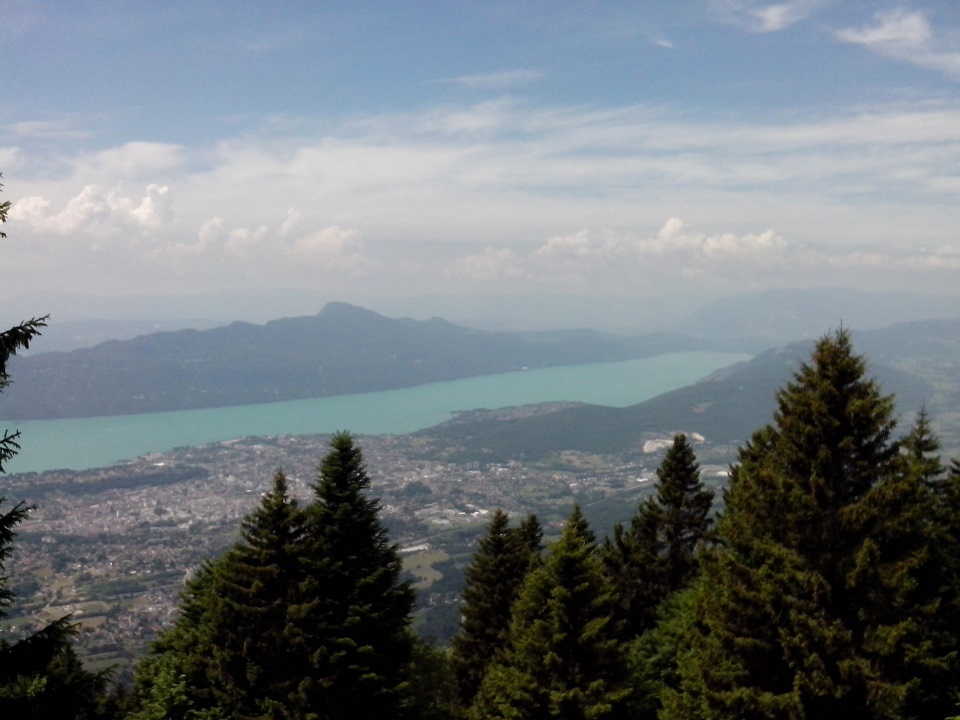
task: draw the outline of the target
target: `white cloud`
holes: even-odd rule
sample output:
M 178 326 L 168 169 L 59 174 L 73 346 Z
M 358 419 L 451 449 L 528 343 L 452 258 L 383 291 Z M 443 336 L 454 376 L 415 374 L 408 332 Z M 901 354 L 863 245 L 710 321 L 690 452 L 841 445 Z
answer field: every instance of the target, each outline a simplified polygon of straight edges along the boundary
M 762 33 L 779 32 L 797 23 L 805 20 L 826 4 L 828 0 L 792 0 L 776 3 L 766 3 L 753 0 L 728 0 L 720 6 L 722 14 L 740 27 L 751 32 Z
M 792 270 L 843 272 L 856 267 L 895 272 L 893 259 L 931 277 L 956 261 L 952 255 L 913 248 L 952 246 L 960 223 L 956 158 L 960 153 L 960 104 L 947 101 L 871 107 L 820 118 L 737 120 L 691 116 L 667 107 L 636 106 L 615 108 L 535 107 L 515 101 L 430 108 L 419 114 L 374 116 L 325 132 L 238 137 L 209 147 L 121 147 L 69 157 L 61 178 L 17 179 L 15 202 L 8 241 L 37 249 L 33 274 L 16 279 L 28 288 L 56 263 L 76 262 L 75 251 L 97 245 L 102 265 L 123 267 L 131 282 L 149 277 L 159 286 L 174 276 L 196 291 L 215 285 L 314 286 L 314 281 L 381 291 L 390 284 L 425 293 L 441 285 L 454 291 L 498 285 L 521 292 L 525 286 L 626 293 L 635 287 L 672 286 L 691 278 L 719 278 L 716 282 L 763 283 L 790 282 Z M 92 168 L 109 183 L 77 183 L 76 179 Z M 15 150 L 23 164 L 36 167 L 38 158 L 25 148 Z M 871 247 L 858 256 L 844 248 Z M 955 285 L 936 275 L 940 288 Z M 148 175 L 131 182 L 126 174 Z
M 40 196 L 30 196 L 15 202 L 9 214 L 9 220 L 24 224 L 32 233 L 64 236 L 85 232 L 100 238 L 128 235 L 133 231 L 155 231 L 171 223 L 173 219 L 172 204 L 169 188 L 152 185 L 148 186 L 146 196 L 137 203 L 131 198 L 118 191 L 104 192 L 98 185 L 87 185 L 58 212 L 51 211 L 52 201 Z
M 539 81 L 543 76 L 543 71 L 524 69 L 494 73 L 461 76 L 443 79 L 436 82 L 455 84 L 474 89 L 493 90 L 502 90 Z
M 181 167 L 185 161 L 184 148 L 179 145 L 164 143 L 138 141 L 126 143 L 117 147 L 80 156 L 75 164 L 75 176 L 85 178 L 94 178 L 104 184 L 128 180 L 138 180 L 146 178 L 153 178 L 162 173 L 166 173 Z
M 488 247 L 481 253 L 468 256 L 455 262 L 446 274 L 456 277 L 464 277 L 474 281 L 484 282 L 506 278 L 514 279 L 525 277 L 525 272 L 521 266 L 525 261 L 510 249 Z
M 136 208 L 132 209 L 131 214 L 142 227 L 151 230 L 156 230 L 169 224 L 173 221 L 172 200 L 168 186 L 161 187 L 155 184 L 147 186 L 147 195 Z
M 858 29 L 848 29 L 838 32 L 838 37 L 845 42 L 856 43 L 879 48 L 921 48 L 928 43 L 932 35 L 929 22 L 921 12 L 909 12 L 899 9 L 876 14 L 874 25 Z
M 956 34 L 951 37 L 936 33 L 927 16 L 922 12 L 896 9 L 877 13 L 872 24 L 859 28 L 849 28 L 836 32 L 839 40 L 849 43 L 858 44 L 884 55 L 942 72 L 960 79 L 960 40 Z
M 772 230 L 741 235 L 729 232 L 709 234 L 690 230 L 682 220 L 671 217 L 653 237 L 638 236 L 609 230 L 595 231 L 584 229 L 570 235 L 555 236 L 524 256 L 509 249 L 489 247 L 481 254 L 467 256 L 457 267 L 459 273 L 480 280 L 497 278 L 532 280 L 542 284 L 580 284 L 605 283 L 621 287 L 624 282 L 639 279 L 658 283 L 669 277 L 714 274 L 718 276 L 749 275 L 761 268 L 779 265 L 790 250 L 786 241 Z
M 220 217 L 214 217 L 204 223 L 200 228 L 198 234 L 199 247 L 206 247 L 217 241 L 222 235 L 224 220 Z
M 356 229 L 346 229 L 335 225 L 323 228 L 300 238 L 293 243 L 290 252 L 297 260 L 308 263 L 311 267 L 323 272 L 338 272 L 363 273 L 375 268 L 376 264 L 363 255 L 363 244 Z
M 287 212 L 287 216 L 281 225 L 279 233 L 281 237 L 288 237 L 296 227 L 302 222 L 303 218 L 302 214 L 293 208 L 289 208 Z

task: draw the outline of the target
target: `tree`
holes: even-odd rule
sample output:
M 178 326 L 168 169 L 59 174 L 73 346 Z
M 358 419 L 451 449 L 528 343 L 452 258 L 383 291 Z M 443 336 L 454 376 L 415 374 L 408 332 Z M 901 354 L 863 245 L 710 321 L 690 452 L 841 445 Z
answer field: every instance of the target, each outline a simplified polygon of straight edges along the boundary
M 400 580 L 402 567 L 396 545 L 391 544 L 379 519 L 379 502 L 366 496 L 370 481 L 363 464 L 362 453 L 348 433 L 337 433 L 330 441 L 331 450 L 321 462 L 314 501 L 307 509 L 301 571 L 304 578 L 298 591 L 298 601 L 290 609 L 290 621 L 295 627 L 288 636 L 292 650 L 302 659 L 302 681 L 294 694 L 292 710 L 305 716 L 331 719 L 352 717 L 401 718 L 408 704 L 409 685 L 406 681 L 412 641 L 409 628 L 414 597 L 410 583 Z
M 179 615 L 172 627 L 162 632 L 152 646 L 150 655 L 137 664 L 135 676 L 134 693 L 137 711 L 131 715 L 131 720 L 210 720 L 223 717 L 210 682 L 210 659 L 213 651 L 212 632 L 217 602 L 214 584 L 217 561 L 203 563 L 195 574 L 189 579 L 180 595 Z
M 0 332 L 0 392 L 9 385 L 10 380 L 7 371 L 7 361 L 21 349 L 28 349 L 31 341 L 40 334 L 40 329 L 46 326 L 47 316 L 27 320 L 8 330 Z M 20 448 L 17 442 L 20 432 L 5 430 L 0 438 L 0 476 L 5 472 L 4 464 L 12 458 Z M 4 517 L 5 524 L 0 525 L 0 533 L 7 532 L 22 520 L 23 516 L 15 513 Z M 0 226 L 6 222 L 11 201 L 5 201 L 0 204 Z M 3 606 L 3 595 L 0 595 L 0 610 Z M 5 238 L 6 234 L 0 230 L 0 238 Z M 0 542 L 4 542 L 2 534 L 0 534 Z M 0 561 L 6 556 L 0 554 Z M 4 541 L 9 542 L 12 537 Z M 4 187 L 0 182 L 0 188 Z M 4 592 L 0 587 L 0 593 Z
M 604 563 L 620 598 L 620 618 L 625 624 L 625 637 L 632 638 L 651 628 L 656 622 L 658 606 L 671 595 L 686 587 L 697 573 L 696 548 L 709 538 L 710 514 L 714 492 L 705 488 L 700 478 L 699 465 L 685 435 L 677 433 L 657 472 L 656 498 L 649 499 L 639 505 L 627 529 L 618 523 L 614 528 L 613 539 L 607 539 L 602 549 Z
M 597 555 L 594 536 L 577 505 L 571 514 L 557 543 L 553 545 L 543 565 L 532 570 L 524 582 L 513 611 L 509 646 L 489 667 L 471 710 L 471 716 L 477 720 L 492 718 L 522 718 L 533 720 L 552 718 L 573 719 L 622 717 L 629 694 L 624 651 L 613 616 L 614 601 L 612 588 L 606 578 Z
M 854 354 L 847 331 L 820 339 L 811 358 L 778 393 L 773 423 L 758 431 L 741 450 L 725 496 L 725 510 L 717 527 L 718 545 L 702 553 L 702 576 L 694 591 L 690 648 L 680 659 L 681 690 L 665 692 L 664 718 L 801 718 L 826 717 L 866 718 L 945 717 L 954 680 L 945 683 L 955 648 L 946 646 L 937 631 L 938 600 L 933 582 L 931 542 L 936 535 L 929 489 L 893 439 L 893 404 L 866 375 L 865 360 Z
M 302 579 L 300 565 L 304 518 L 297 501 L 289 497 L 286 476 L 279 469 L 274 475 L 272 489 L 262 497 L 260 505 L 241 522 L 241 539 L 217 562 L 213 579 L 214 592 L 217 599 L 216 612 L 210 620 L 211 663 L 208 673 L 211 687 L 221 709 L 226 715 L 244 717 L 264 716 L 273 708 L 282 707 L 299 682 L 294 661 L 286 647 L 286 634 L 292 631 L 287 613 Z
M 174 625 L 157 639 L 152 648 L 152 655 L 137 665 L 136 692 L 140 704 L 135 720 L 159 718 L 189 719 L 281 716 L 289 695 L 302 679 L 287 647 L 288 609 L 300 582 L 300 546 L 304 516 L 296 501 L 288 497 L 286 476 L 278 469 L 271 490 L 263 495 L 257 508 L 241 521 L 241 537 L 223 556 L 203 564 L 181 593 L 180 613 Z
M 506 647 L 512 607 L 526 575 L 539 556 L 542 538 L 542 529 L 534 515 L 529 515 L 518 528 L 509 528 L 509 516 L 499 508 L 492 516 L 485 534 L 479 542 L 470 564 L 464 574 L 465 586 L 461 596 L 460 610 L 461 614 L 460 631 L 452 638 L 452 660 L 457 680 L 458 695 L 462 705 L 468 708 L 480 686 L 487 666 L 496 655 Z
M 84 671 L 69 642 L 76 630 L 67 618 L 62 618 L 14 643 L 0 638 L 0 715 L 7 717 L 97 717 L 107 678 L 107 673 L 94 674 Z M 6 561 L 10 558 L 16 528 L 25 518 L 31 508 L 22 500 L 0 514 L 0 621 L 14 598 L 8 587 L 9 577 L 4 574 Z M 19 349 L 26 349 L 46 324 L 46 317 L 28 320 L 0 334 L 0 393 L 8 385 L 7 362 Z M 0 437 L 0 475 L 5 473 L 5 465 L 19 450 L 19 432 L 5 429 Z M 6 222 L 10 201 L 0 202 L 0 225 Z M 0 507 L 6 499 L 0 495 Z M 0 238 L 7 236 L 1 231 Z

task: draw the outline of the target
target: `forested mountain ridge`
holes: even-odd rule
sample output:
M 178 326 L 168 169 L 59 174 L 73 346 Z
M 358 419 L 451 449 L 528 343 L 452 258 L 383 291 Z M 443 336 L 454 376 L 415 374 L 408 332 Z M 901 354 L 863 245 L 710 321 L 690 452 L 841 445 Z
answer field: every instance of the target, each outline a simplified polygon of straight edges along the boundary
M 461 459 L 500 460 L 520 457 L 531 459 L 566 450 L 596 453 L 618 453 L 641 444 L 645 434 L 678 431 L 701 434 L 714 444 L 740 444 L 773 413 L 775 390 L 788 379 L 799 361 L 808 356 L 813 342 L 805 341 L 761 353 L 754 358 L 722 370 L 697 383 L 665 393 L 637 405 L 621 408 L 590 405 L 577 405 L 542 414 L 507 420 L 483 413 L 467 414 L 419 433 L 444 445 L 458 447 Z M 895 394 L 901 412 L 912 413 L 925 406 L 949 447 L 956 443 L 960 430 L 957 409 L 960 403 L 960 320 L 937 320 L 906 323 L 852 335 L 865 354 L 884 391 Z
M 499 332 L 468 329 L 438 318 L 422 321 L 389 318 L 345 303 L 330 303 L 316 316 L 279 319 L 260 325 L 239 322 L 220 328 L 156 333 L 124 341 L 110 341 L 91 348 L 15 358 L 10 369 L 17 380 L 0 399 L 0 417 L 7 419 L 41 419 L 129 414 L 229 406 L 377 391 L 537 367 L 635 359 L 664 353 L 696 350 L 745 351 L 737 341 L 697 338 L 666 334 L 625 337 L 585 330 L 530 332 Z

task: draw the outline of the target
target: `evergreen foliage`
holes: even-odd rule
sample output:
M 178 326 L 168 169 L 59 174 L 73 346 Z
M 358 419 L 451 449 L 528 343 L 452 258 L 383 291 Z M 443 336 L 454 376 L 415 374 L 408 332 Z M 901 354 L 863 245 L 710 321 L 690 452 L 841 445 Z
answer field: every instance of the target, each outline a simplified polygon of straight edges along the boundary
M 152 654 L 138 663 L 135 676 L 134 697 L 138 710 L 131 715 L 131 720 L 210 720 L 225 716 L 216 702 L 210 679 L 210 661 L 213 651 L 212 637 L 217 609 L 217 600 L 214 587 L 217 561 L 203 564 L 186 585 L 180 596 L 179 614 L 173 626 L 162 633 L 153 644 Z
M 689 585 L 697 571 L 696 548 L 709 537 L 710 520 L 709 515 L 715 493 L 703 486 L 696 457 L 684 434 L 677 434 L 657 471 L 657 495 L 640 504 L 626 529 L 619 523 L 614 527 L 613 538 L 605 541 L 602 551 L 604 565 L 615 586 L 620 603 L 618 618 L 624 623 L 624 636 L 630 638 L 638 636 L 655 625 L 658 606 L 674 593 Z
M 304 509 L 288 496 L 287 480 L 280 470 L 258 507 L 242 521 L 240 540 L 219 559 L 204 566 L 186 587 L 177 623 L 156 642 L 153 655 L 138 666 L 137 686 L 140 708 L 135 720 L 158 718 L 289 718 L 404 717 L 411 705 L 409 676 L 413 638 L 408 626 L 414 596 L 408 583 L 400 581 L 401 563 L 395 546 L 390 544 L 378 517 L 379 503 L 364 496 L 369 485 L 360 450 L 347 433 L 340 433 L 331 440 L 331 452 L 322 460 L 314 501 Z M 423 667 L 438 659 L 425 652 L 420 655 Z M 443 699 L 430 695 L 435 705 Z
M 686 586 L 696 573 L 695 549 L 707 538 L 711 522 L 709 515 L 714 497 L 713 491 L 705 488 L 700 477 L 699 465 L 685 435 L 678 433 L 656 472 L 658 478 L 656 512 L 658 529 L 663 545 L 664 582 L 668 593 L 672 593 Z
M 955 646 L 945 643 L 937 622 L 939 575 L 933 568 L 932 542 L 938 534 L 934 501 L 916 462 L 905 460 L 891 436 L 893 404 L 866 375 L 865 361 L 853 353 L 847 331 L 820 339 L 810 360 L 778 394 L 774 423 L 758 431 L 741 451 L 725 497 L 725 511 L 718 525 L 719 546 L 703 552 L 702 577 L 695 592 L 690 647 L 680 658 L 681 689 L 665 692 L 663 718 L 867 718 L 946 717 L 954 679 L 945 680 L 953 670 Z
M 629 659 L 633 688 L 630 717 L 634 720 L 656 720 L 662 708 L 661 698 L 668 689 L 675 691 L 681 687 L 677 661 L 681 655 L 690 650 L 690 634 L 688 630 L 696 589 L 695 585 L 670 595 L 658 608 L 656 624 L 629 643 Z
M 532 565 L 537 562 L 542 545 L 542 529 L 535 515 L 529 515 L 518 528 L 509 528 L 509 516 L 499 508 L 492 515 L 485 535 L 479 542 L 470 564 L 465 572 L 465 584 L 460 603 L 461 619 L 459 633 L 452 638 L 452 661 L 456 676 L 458 696 L 463 707 L 469 706 L 481 684 L 485 670 L 493 658 L 507 645 L 511 610 L 522 583 Z
M 299 587 L 301 553 L 299 547 L 303 532 L 303 514 L 296 501 L 289 498 L 286 477 L 279 469 L 274 476 L 272 490 L 265 494 L 256 510 L 246 517 L 241 524 L 241 538 L 217 563 L 213 584 L 217 605 L 217 614 L 212 624 L 210 682 L 219 707 L 231 715 L 242 717 L 258 717 L 266 714 L 271 706 L 282 706 L 296 685 L 296 667 L 286 647 L 286 634 L 293 631 L 286 615 Z
M 93 674 L 85 671 L 69 643 L 76 629 L 67 618 L 62 618 L 15 642 L 0 638 L 0 716 L 22 718 L 96 718 L 105 716 L 104 694 L 108 673 Z M 15 528 L 24 520 L 31 507 L 20 501 L 0 514 L 0 621 L 13 600 L 5 570 L 16 534 Z M 26 349 L 46 324 L 47 317 L 31 319 L 0 333 L 0 392 L 10 384 L 6 368 L 9 358 L 21 349 Z M 0 475 L 5 474 L 4 464 L 14 456 L 20 447 L 17 441 L 19 434 L 5 429 L 0 436 Z M 5 223 L 10 206 L 9 200 L 0 203 L 0 226 Z M 0 495 L 0 507 L 6 499 Z
M 552 718 L 623 718 L 628 695 L 625 654 L 613 616 L 614 600 L 612 588 L 605 576 L 596 551 L 595 538 L 579 508 L 575 507 L 558 541 L 552 547 L 543 565 L 531 571 L 524 582 L 514 607 L 508 647 L 489 667 L 471 710 L 471 717 L 477 720 L 492 718 L 522 718 L 529 720 Z
M 308 505 L 301 562 L 302 581 L 297 602 L 290 607 L 289 619 L 294 628 L 286 635 L 291 647 L 303 664 L 300 683 L 292 697 L 292 711 L 303 716 L 334 720 L 347 717 L 402 718 L 409 704 L 409 684 L 406 680 L 412 641 L 409 627 L 414 598 L 410 583 L 400 581 L 402 566 L 396 546 L 389 543 L 386 530 L 379 520 L 379 503 L 365 495 L 370 483 L 360 451 L 348 433 L 337 433 L 330 442 L 331 449 L 321 463 L 313 504 Z
M 448 720 L 459 715 L 460 711 L 457 693 L 457 685 L 449 649 L 435 645 L 433 641 L 414 637 L 412 649 L 409 675 L 411 702 L 413 710 L 412 716 L 419 720 Z

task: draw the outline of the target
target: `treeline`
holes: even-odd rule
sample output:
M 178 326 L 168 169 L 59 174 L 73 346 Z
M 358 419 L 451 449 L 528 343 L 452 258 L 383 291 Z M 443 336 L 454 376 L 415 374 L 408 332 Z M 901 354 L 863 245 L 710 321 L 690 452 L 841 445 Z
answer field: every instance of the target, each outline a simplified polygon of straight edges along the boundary
M 45 717 L 214 718 L 367 718 L 544 719 L 945 718 L 957 715 L 960 686 L 960 463 L 945 466 L 925 413 L 903 438 L 894 437 L 894 401 L 881 393 L 843 331 L 819 340 L 811 357 L 777 394 L 774 417 L 742 446 L 722 499 L 703 487 L 692 447 L 678 434 L 658 470 L 656 492 L 601 542 L 575 506 L 555 542 L 545 546 L 542 526 L 532 514 L 516 523 L 496 510 L 466 572 L 459 629 L 448 649 L 417 639 L 411 626 L 414 595 L 379 517 L 360 451 L 349 434 L 334 435 L 308 504 L 290 498 L 282 471 L 247 519 L 233 548 L 201 567 L 184 589 L 179 616 L 136 669 L 133 689 L 106 695 L 103 677 L 83 673 L 64 640 L 59 655 L 70 660 L 74 707 Z M 32 699 L 49 699 L 61 676 L 55 664 L 21 673 L 0 645 L 0 713 L 28 718 Z

